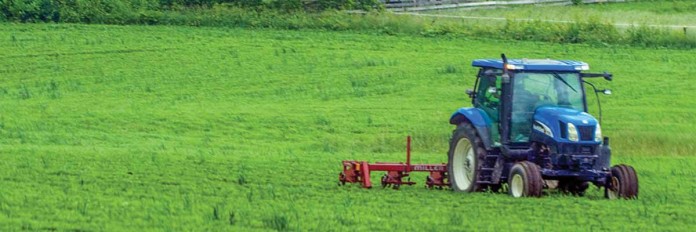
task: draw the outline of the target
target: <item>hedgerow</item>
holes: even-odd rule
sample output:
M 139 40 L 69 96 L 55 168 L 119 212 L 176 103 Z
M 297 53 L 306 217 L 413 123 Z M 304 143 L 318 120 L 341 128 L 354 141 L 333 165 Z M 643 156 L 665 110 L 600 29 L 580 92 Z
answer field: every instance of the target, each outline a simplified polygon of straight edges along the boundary
M 114 24 L 143 24 L 240 27 L 245 28 L 312 29 L 377 33 L 392 35 L 403 34 L 430 36 L 481 37 L 499 39 L 528 40 L 561 43 L 584 43 L 604 45 L 625 45 L 651 47 L 696 48 L 696 39 L 685 34 L 665 29 L 643 26 L 619 30 L 611 23 L 596 19 L 581 20 L 571 23 L 555 23 L 539 21 L 518 21 L 510 20 L 500 25 L 481 24 L 452 19 L 434 19 L 392 14 L 382 11 L 383 7 L 378 0 L 276 0 L 272 1 L 252 0 L 123 0 L 119 1 L 101 0 L 0 0 L 0 20 L 22 22 L 48 22 Z M 364 10 L 364 13 L 349 12 L 344 10 Z

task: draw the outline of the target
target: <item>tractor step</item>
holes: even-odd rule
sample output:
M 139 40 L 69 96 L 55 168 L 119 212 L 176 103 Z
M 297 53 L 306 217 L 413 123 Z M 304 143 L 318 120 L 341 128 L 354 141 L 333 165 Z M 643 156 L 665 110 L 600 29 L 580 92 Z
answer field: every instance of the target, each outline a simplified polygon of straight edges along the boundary
M 478 177 L 477 184 L 498 184 L 501 176 L 503 163 L 503 159 L 501 159 L 499 155 L 495 154 L 493 155 L 487 154 L 484 158 L 483 163 L 483 167 L 480 168 L 480 172 Z

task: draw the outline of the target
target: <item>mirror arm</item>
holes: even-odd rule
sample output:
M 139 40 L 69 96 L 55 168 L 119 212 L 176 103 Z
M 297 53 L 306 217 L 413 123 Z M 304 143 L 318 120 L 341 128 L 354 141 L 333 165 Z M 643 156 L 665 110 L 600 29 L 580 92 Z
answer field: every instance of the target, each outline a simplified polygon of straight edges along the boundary
M 468 89 L 467 88 L 466 93 L 469 97 L 473 99 L 475 97 L 475 93 L 472 89 Z
M 583 80 L 583 82 L 591 86 L 593 89 L 596 96 L 599 112 L 599 123 L 601 126 L 602 122 L 602 118 L 601 101 L 600 103 L 598 92 L 599 92 L 595 86 L 591 83 Z
M 584 78 L 591 78 L 602 77 L 606 80 L 608 81 L 612 81 L 613 79 L 613 74 L 606 72 L 602 73 L 580 73 L 581 77 Z

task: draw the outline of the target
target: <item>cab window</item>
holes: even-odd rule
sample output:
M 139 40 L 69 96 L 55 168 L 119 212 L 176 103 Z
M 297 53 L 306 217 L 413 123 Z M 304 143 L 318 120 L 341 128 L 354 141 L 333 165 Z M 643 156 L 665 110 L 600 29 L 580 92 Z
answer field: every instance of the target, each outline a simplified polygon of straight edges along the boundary
M 479 82 L 477 86 L 476 95 L 474 102 L 475 107 L 482 109 L 489 117 L 492 120 L 491 135 L 495 146 L 500 143 L 500 138 L 498 129 L 499 119 L 499 115 L 501 92 L 501 80 L 502 70 L 490 69 L 482 69 L 479 74 Z

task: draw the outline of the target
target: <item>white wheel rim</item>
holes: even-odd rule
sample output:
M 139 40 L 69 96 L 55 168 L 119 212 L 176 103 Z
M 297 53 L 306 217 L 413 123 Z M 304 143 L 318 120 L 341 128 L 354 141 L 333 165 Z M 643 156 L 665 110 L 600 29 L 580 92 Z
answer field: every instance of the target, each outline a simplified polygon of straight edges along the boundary
M 608 199 L 618 199 L 619 197 L 619 193 L 618 195 L 619 189 L 619 184 L 618 178 L 614 177 L 611 178 L 612 184 L 612 188 L 607 189 L 607 193 Z
M 524 189 L 524 182 L 521 175 L 519 174 L 515 174 L 512 179 L 510 183 L 510 187 L 511 191 L 513 197 L 521 197 Z
M 475 168 L 475 156 L 474 151 L 468 139 L 462 137 L 457 143 L 454 152 L 453 156 L 452 173 L 455 181 L 454 182 L 458 190 L 464 190 L 468 189 L 471 185 L 474 174 Z

